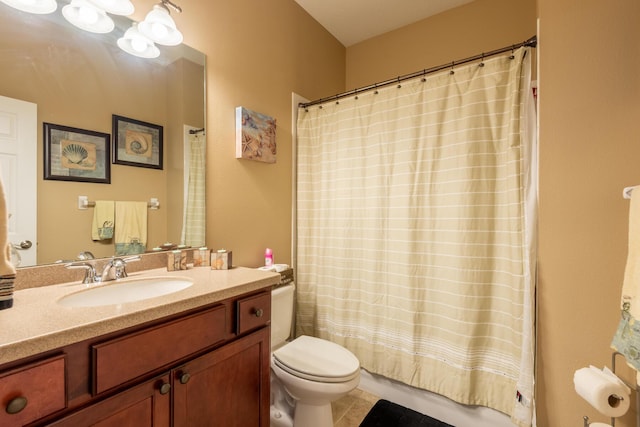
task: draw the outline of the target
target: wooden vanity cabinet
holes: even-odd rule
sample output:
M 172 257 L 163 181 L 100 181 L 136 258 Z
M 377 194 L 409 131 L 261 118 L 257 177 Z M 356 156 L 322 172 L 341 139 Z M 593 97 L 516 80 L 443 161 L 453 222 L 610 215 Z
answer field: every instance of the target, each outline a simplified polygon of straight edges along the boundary
M 270 365 L 269 328 L 262 329 L 191 361 L 174 371 L 173 378 L 173 427 L 212 427 L 216 426 L 229 427 L 269 426 L 269 408 L 270 404 L 269 383 Z
M 43 426 L 72 427 L 93 425 L 103 427 L 143 427 L 147 426 L 174 427 L 268 427 L 270 398 L 270 291 L 263 291 L 223 301 L 214 305 L 118 333 L 114 333 L 63 348 L 60 356 L 47 361 L 54 361 L 56 367 L 66 360 L 66 377 L 59 373 L 57 401 L 46 411 L 25 418 L 0 418 L 2 426 Z M 0 369 L 0 381 L 9 374 L 20 373 L 20 369 L 13 368 L 6 376 Z M 31 364 L 26 367 L 32 369 L 36 366 Z

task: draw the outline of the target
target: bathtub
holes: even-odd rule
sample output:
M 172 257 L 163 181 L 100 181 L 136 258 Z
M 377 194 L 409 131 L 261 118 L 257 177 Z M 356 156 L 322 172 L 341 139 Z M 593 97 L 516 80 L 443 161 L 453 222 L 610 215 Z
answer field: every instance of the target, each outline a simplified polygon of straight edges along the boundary
M 440 395 L 406 385 L 368 372 L 362 369 L 359 388 L 364 391 L 427 415 L 457 427 L 515 427 L 508 416 L 492 409 L 484 407 L 462 405 Z

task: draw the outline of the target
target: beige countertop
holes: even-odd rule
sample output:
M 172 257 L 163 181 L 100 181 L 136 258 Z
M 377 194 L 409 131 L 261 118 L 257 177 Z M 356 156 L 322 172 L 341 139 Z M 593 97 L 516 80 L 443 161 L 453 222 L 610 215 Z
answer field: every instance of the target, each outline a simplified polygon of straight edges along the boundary
M 86 285 L 76 282 L 19 290 L 14 293 L 14 307 L 0 311 L 0 364 L 9 362 L 101 335 L 143 323 L 257 290 L 271 287 L 280 281 L 280 274 L 251 268 L 235 267 L 230 270 L 213 270 L 203 267 L 171 272 L 161 268 L 131 273 L 126 280 L 158 276 L 174 276 L 187 278 L 195 282 L 192 286 L 171 294 L 134 302 L 93 307 L 64 307 L 56 302 L 63 296 L 85 290 L 89 286 L 108 286 L 119 282 L 113 281 L 95 285 Z

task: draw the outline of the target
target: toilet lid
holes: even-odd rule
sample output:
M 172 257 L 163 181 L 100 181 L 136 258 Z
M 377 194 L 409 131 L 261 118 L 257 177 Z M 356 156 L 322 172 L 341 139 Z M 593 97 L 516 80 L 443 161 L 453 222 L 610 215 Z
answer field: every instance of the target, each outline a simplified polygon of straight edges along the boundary
M 342 382 L 351 380 L 358 375 L 360 366 L 359 361 L 349 350 L 332 342 L 309 336 L 301 336 L 273 352 L 274 362 L 282 369 L 298 377 L 321 382 Z

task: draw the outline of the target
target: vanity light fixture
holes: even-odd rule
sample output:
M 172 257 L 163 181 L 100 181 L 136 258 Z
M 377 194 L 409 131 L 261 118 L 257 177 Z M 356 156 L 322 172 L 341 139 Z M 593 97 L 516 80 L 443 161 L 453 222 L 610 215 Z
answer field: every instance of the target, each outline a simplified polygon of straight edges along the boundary
M 48 14 L 54 12 L 57 8 L 57 4 L 56 0 L 0 0 L 2 2 L 13 8 L 26 12 L 36 14 Z
M 62 13 L 65 19 L 75 26 L 86 31 L 97 33 L 109 33 L 114 29 L 115 25 L 112 19 L 107 15 L 105 11 L 87 0 L 72 0 L 71 3 L 62 8 Z
M 143 21 L 139 23 L 138 30 L 156 43 L 163 45 L 172 46 L 179 45 L 183 40 L 183 34 L 178 30 L 174 21 L 171 17 L 168 5 L 178 12 L 182 12 L 181 8 L 168 0 L 161 0 L 161 3 L 154 5 L 152 10 L 148 13 Z
M 89 0 L 93 3 L 104 10 L 106 12 L 114 15 L 118 15 L 127 16 L 132 14 L 135 9 L 133 3 L 129 0 Z
M 132 55 L 144 58 L 155 58 L 159 56 L 160 52 L 157 46 L 155 46 L 154 42 L 147 37 L 140 33 L 135 22 L 131 27 L 127 30 L 123 36 L 117 40 L 117 43 L 120 48 L 126 52 Z

